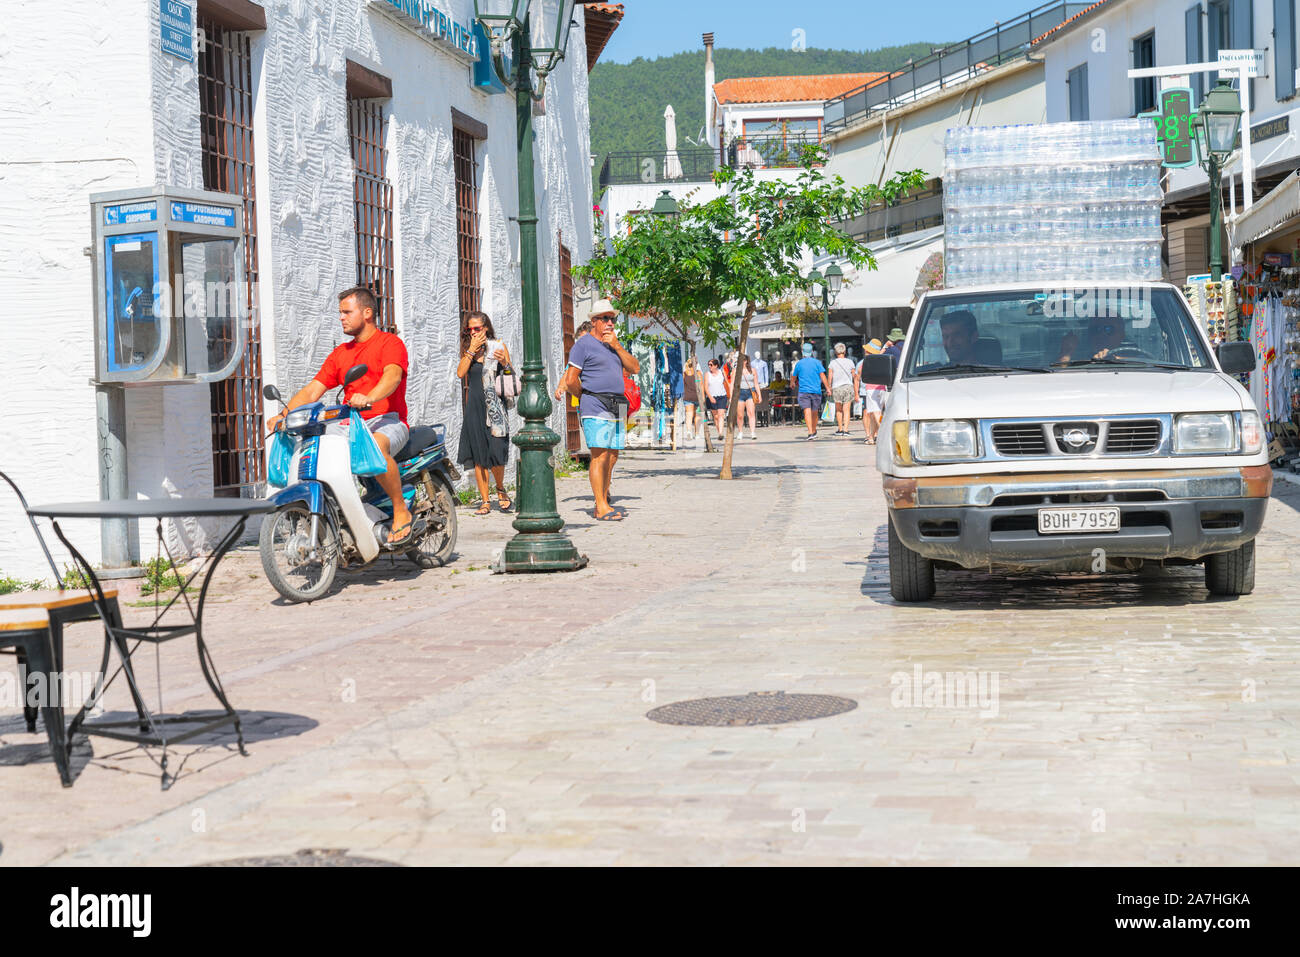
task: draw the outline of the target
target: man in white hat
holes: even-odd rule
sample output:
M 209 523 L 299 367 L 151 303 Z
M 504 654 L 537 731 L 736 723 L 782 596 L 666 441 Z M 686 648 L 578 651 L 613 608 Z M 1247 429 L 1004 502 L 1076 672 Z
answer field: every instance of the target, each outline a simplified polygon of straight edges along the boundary
M 620 450 L 624 448 L 626 429 L 626 407 L 624 373 L 637 374 L 640 362 L 618 343 L 615 327 L 617 311 L 608 299 L 595 302 L 590 315 L 591 331 L 577 340 L 571 348 L 563 385 L 566 392 L 579 397 L 579 411 L 584 437 L 591 454 L 589 477 L 595 502 L 595 518 L 600 521 L 616 521 L 624 518 L 624 512 L 612 508 L 608 502 L 611 476 Z

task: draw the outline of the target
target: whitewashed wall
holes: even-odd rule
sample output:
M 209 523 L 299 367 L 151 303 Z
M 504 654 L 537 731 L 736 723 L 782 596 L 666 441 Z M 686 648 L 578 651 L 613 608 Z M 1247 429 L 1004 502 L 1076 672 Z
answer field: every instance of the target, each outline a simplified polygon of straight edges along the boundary
M 470 86 L 470 65 L 360 0 L 267 0 L 267 31 L 254 35 L 255 139 L 264 378 L 289 394 L 308 381 L 341 337 L 335 293 L 355 282 L 353 173 L 348 141 L 345 62 L 350 57 L 391 78 L 389 175 L 394 184 L 397 320 L 412 361 L 408 398 L 412 422 L 446 422 L 453 456 L 461 427 L 456 379 L 458 310 L 451 107 L 487 124 L 490 136 L 478 149 L 484 304 L 514 356 L 522 361 L 519 253 L 514 96 L 481 94 Z M 0 468 L 11 473 L 33 500 L 98 498 L 94 412 L 91 269 L 81 250 L 89 243 L 89 193 L 158 183 L 201 188 L 197 66 L 160 52 L 155 0 L 116 0 L 87 17 L 53 18 L 32 4 L 15 5 L 0 22 L 0 109 L 6 136 L 0 139 L 0 274 L 17 293 L 2 306 L 12 347 L 0 352 L 0 378 L 11 407 L 0 421 L 0 449 Z M 558 235 L 562 234 L 576 265 L 591 257 L 591 181 L 585 45 L 581 29 L 574 29 L 567 58 L 550 81 L 546 115 L 535 118 L 544 353 L 551 378 L 561 362 Z M 167 386 L 128 390 L 128 471 L 133 495 L 210 494 L 212 478 L 207 386 Z M 0 491 L 0 574 L 48 577 L 22 516 Z M 93 562 L 98 558 L 98 527 L 85 522 L 77 539 Z M 442 0 L 441 8 L 463 24 L 472 18 L 472 0 Z M 181 546 L 211 544 L 199 528 L 186 527 L 171 536 Z

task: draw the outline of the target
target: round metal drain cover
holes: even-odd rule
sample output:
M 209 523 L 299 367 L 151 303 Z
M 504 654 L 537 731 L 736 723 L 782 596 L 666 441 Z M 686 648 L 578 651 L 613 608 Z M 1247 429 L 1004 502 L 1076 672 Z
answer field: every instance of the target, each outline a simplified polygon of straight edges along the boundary
M 695 699 L 672 703 L 650 710 L 646 716 L 656 722 L 677 725 L 715 726 L 743 726 L 787 723 L 832 716 L 854 710 L 858 704 L 851 699 L 828 695 L 790 694 L 778 691 L 750 693 L 746 695 Z
M 397 863 L 370 858 L 349 856 L 346 849 L 303 849 L 292 855 L 240 858 L 208 863 L 198 866 L 213 867 L 400 867 Z

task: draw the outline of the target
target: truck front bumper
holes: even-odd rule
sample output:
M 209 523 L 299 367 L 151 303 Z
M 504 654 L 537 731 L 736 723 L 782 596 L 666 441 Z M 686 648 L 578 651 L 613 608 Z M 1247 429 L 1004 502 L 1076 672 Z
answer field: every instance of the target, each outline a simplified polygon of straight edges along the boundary
M 894 527 L 903 544 L 924 557 L 968 568 L 1046 565 L 1088 558 L 1101 548 L 1107 559 L 1198 559 L 1210 554 L 1230 551 L 1255 538 L 1262 525 L 1272 484 L 1272 472 L 1266 465 L 1228 469 L 1094 473 L 1042 473 L 883 479 Z M 1107 505 L 1119 507 L 1121 527 L 1118 532 L 1083 534 L 1039 534 L 1037 520 L 1039 507 Z

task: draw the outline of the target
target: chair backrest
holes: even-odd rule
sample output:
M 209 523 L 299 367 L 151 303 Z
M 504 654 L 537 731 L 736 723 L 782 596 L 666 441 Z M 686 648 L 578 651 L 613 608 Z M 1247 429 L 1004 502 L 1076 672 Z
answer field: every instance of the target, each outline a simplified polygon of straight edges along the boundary
M 19 501 L 21 506 L 29 521 L 44 555 L 53 572 L 56 584 L 61 591 L 64 587 L 64 581 L 54 561 L 35 520 L 30 514 L 27 501 L 17 486 L 9 476 L 0 470 L 0 476 L 13 490 Z

